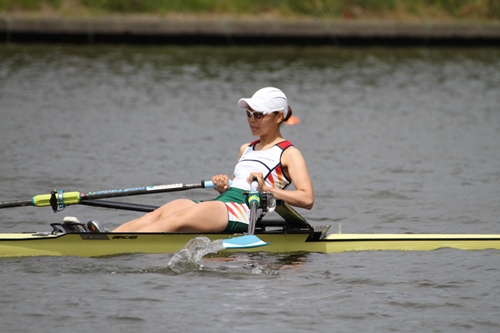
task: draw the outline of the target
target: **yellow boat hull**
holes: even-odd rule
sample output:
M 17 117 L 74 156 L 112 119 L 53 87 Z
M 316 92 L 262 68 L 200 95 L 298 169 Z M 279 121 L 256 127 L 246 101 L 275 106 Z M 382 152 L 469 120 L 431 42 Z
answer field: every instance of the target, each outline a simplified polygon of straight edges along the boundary
M 138 253 L 171 253 L 179 251 L 193 238 L 203 236 L 213 240 L 231 238 L 232 234 L 161 233 L 73 233 L 53 235 L 48 233 L 5 233 L 0 235 L 0 257 L 51 256 L 68 256 L 91 257 Z M 332 253 L 354 251 L 379 251 L 383 250 L 406 251 L 428 251 L 443 248 L 451 248 L 463 250 L 476 250 L 495 249 L 500 250 L 500 235 L 454 234 L 347 234 L 311 235 L 311 233 L 275 233 L 271 232 L 257 234 L 260 239 L 271 244 L 267 246 L 243 250 L 246 252 L 264 251 L 279 253 L 309 252 L 326 253 Z M 223 252 L 237 252 L 242 250 L 224 250 Z

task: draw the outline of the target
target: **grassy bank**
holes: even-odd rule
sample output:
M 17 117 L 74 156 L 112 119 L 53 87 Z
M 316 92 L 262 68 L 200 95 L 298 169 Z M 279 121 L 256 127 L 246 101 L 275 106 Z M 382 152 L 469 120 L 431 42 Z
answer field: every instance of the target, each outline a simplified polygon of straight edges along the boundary
M 351 20 L 358 19 L 426 20 L 500 20 L 500 0 L 236 0 L 83 0 L 0 0 L 0 13 L 9 14 L 33 14 L 66 16 L 128 14 L 183 15 L 181 14 L 212 15 L 251 16 L 263 15 L 267 17 L 294 18 L 299 17 L 308 18 L 341 19 Z

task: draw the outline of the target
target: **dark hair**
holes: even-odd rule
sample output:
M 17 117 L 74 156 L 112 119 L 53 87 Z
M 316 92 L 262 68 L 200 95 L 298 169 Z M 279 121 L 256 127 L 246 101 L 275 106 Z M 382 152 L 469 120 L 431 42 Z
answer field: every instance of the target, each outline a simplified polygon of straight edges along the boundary
M 285 122 L 290 119 L 290 116 L 291 118 L 293 111 L 292 113 L 292 109 L 289 105 L 288 107 L 288 112 L 286 117 L 283 121 Z

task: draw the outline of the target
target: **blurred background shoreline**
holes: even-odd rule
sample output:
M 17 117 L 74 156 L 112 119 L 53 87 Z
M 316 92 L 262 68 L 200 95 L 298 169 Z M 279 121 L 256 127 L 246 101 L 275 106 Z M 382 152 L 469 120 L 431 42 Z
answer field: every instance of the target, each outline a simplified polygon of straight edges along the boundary
M 278 45 L 337 45 L 341 46 L 370 44 L 383 45 L 417 45 L 500 46 L 500 0 L 442 0 L 438 1 L 416 0 L 397 1 L 393 0 L 381 0 L 359 1 L 354 0 L 292 1 L 217 1 L 109 0 L 105 1 L 87 0 L 47 0 L 43 1 L 25 0 L 0 0 L 0 40 L 7 42 L 55 42 L 88 44 L 101 43 L 243 45 L 267 44 Z

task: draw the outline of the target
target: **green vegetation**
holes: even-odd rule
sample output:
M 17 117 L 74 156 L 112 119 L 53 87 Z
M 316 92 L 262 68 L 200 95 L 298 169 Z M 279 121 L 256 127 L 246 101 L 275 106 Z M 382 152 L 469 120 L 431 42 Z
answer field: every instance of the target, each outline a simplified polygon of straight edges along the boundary
M 249 16 L 263 15 L 288 18 L 293 17 L 308 17 L 334 19 L 385 19 L 408 20 L 422 19 L 447 20 L 495 20 L 500 19 L 500 0 L 0 0 L 0 13 L 15 13 L 34 12 L 67 16 L 91 15 L 128 14 L 144 14 L 167 15 L 177 14 L 216 15 Z

